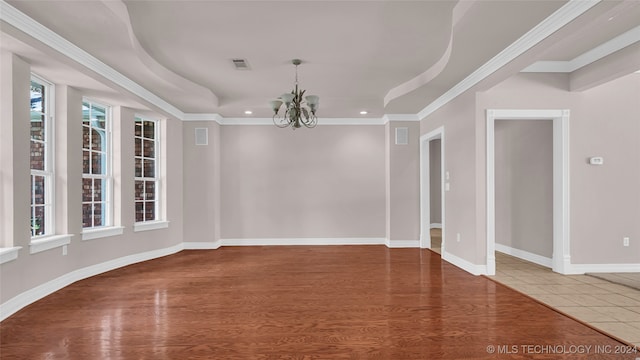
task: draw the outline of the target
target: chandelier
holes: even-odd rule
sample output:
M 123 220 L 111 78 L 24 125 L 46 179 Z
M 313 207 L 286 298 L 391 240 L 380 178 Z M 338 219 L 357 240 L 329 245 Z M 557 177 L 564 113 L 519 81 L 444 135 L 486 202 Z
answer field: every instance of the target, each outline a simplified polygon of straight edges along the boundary
M 270 104 L 274 112 L 273 119 L 275 125 L 281 128 L 285 128 L 290 126 L 294 129 L 299 128 L 303 125 L 308 128 L 314 128 L 317 124 L 316 112 L 319 102 L 319 97 L 315 95 L 304 96 L 306 90 L 299 90 L 298 85 L 298 78 L 297 67 L 301 64 L 301 60 L 297 59 L 293 59 L 291 64 L 295 65 L 295 88 L 289 93 L 282 94 L 279 98 L 270 102 Z M 284 102 L 284 113 L 281 117 L 279 111 Z

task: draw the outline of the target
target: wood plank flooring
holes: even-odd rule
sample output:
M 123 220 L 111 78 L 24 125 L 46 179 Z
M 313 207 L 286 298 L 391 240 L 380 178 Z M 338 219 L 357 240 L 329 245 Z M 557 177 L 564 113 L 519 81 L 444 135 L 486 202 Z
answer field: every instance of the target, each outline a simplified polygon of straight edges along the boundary
M 75 283 L 27 307 L 0 323 L 0 359 L 388 359 L 636 359 L 637 354 L 613 354 L 614 349 L 624 349 L 623 344 L 484 277 L 475 277 L 445 262 L 429 250 L 411 249 L 389 249 L 383 246 L 227 247 L 210 251 L 188 251 L 119 269 Z

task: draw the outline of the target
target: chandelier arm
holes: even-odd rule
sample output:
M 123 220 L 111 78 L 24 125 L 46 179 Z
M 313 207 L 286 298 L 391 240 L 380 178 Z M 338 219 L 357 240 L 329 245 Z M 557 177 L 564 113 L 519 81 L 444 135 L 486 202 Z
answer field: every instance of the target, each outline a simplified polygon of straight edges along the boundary
M 307 119 L 304 119 L 301 121 L 304 126 L 308 128 L 312 128 L 316 127 L 317 123 L 317 117 L 314 115 L 313 115 Z
M 285 128 L 290 126 L 291 124 L 286 117 L 282 117 L 277 114 L 276 113 L 273 117 L 273 119 L 274 125 L 275 125 L 280 128 Z

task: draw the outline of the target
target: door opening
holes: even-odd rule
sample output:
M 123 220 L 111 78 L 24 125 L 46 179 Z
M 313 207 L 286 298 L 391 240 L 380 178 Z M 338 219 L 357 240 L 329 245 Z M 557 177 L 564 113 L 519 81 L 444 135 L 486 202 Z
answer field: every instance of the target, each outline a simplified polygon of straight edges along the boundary
M 420 208 L 421 212 L 420 221 L 421 230 L 420 235 L 420 247 L 431 249 L 441 254 L 444 253 L 445 245 L 445 215 L 444 182 L 445 155 L 444 150 L 444 127 L 440 127 L 420 137 Z
M 490 275 L 495 275 L 496 226 L 495 181 L 495 120 L 551 120 L 553 129 L 553 172 L 552 179 L 553 197 L 552 201 L 553 205 L 553 239 L 551 265 L 553 272 L 566 273 L 571 266 L 569 250 L 569 226 L 568 157 L 568 134 L 569 110 L 487 110 L 486 145 L 486 174 L 487 178 L 486 201 L 487 208 L 486 239 L 486 262 L 487 266 L 486 273 Z
M 553 144 L 552 121 L 531 119 L 526 121 L 504 120 L 495 121 L 495 175 L 495 248 L 498 252 L 546 267 L 551 268 L 552 264 L 553 242 Z M 500 260 L 496 269 L 500 270 Z M 507 261 L 507 257 L 499 257 Z

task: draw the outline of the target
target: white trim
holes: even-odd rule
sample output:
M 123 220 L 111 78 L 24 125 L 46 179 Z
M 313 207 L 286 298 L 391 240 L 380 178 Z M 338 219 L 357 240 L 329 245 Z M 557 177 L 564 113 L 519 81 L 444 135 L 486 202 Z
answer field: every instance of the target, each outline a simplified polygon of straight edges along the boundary
M 440 223 L 432 223 L 429 225 L 430 229 L 442 229 L 442 224 Z
M 486 113 L 486 229 L 486 258 L 488 275 L 495 275 L 495 137 L 495 120 L 503 119 L 514 120 L 553 120 L 553 246 L 552 267 L 553 271 L 566 274 L 570 265 L 569 187 L 569 110 L 558 110 L 488 109 Z
M 600 2 L 600 0 L 571 0 L 533 28 L 486 63 L 481 66 L 468 76 L 434 101 L 419 112 L 418 117 L 423 119 L 464 92 L 507 64 L 585 12 Z
M 169 221 L 151 221 L 149 222 L 139 222 L 134 224 L 134 232 L 148 231 L 152 230 L 168 228 L 169 224 Z
M 510 247 L 502 244 L 496 243 L 495 246 L 495 250 L 502 253 L 506 254 L 528 261 L 545 267 L 552 268 L 552 259 L 550 258 L 522 250 Z
M 96 128 L 90 117 L 89 122 L 86 126 L 83 113 L 82 129 L 88 128 L 90 133 L 94 131 L 97 132 L 104 131 L 105 137 L 105 148 L 98 152 L 103 152 L 106 159 L 104 163 L 106 169 L 103 174 L 85 173 L 82 170 L 82 182 L 86 179 L 91 180 L 104 180 L 106 183 L 102 190 L 106 200 L 99 201 L 105 206 L 104 215 L 104 221 L 101 223 L 107 227 L 112 227 L 114 220 L 114 202 L 115 198 L 114 189 L 114 176 L 113 172 L 114 168 L 113 131 L 113 107 L 100 101 L 96 101 L 88 97 L 82 97 L 82 108 L 87 105 L 89 109 L 89 114 L 93 114 L 95 108 L 103 108 L 105 115 L 105 129 Z M 82 150 L 94 153 L 99 151 L 90 146 L 93 144 L 87 144 L 87 148 L 84 147 L 84 141 L 83 139 Z M 83 205 L 90 205 L 93 210 L 96 202 L 91 195 L 91 200 L 85 203 L 83 195 Z M 95 222 L 95 214 L 92 209 L 91 217 L 93 222 Z M 86 229 L 91 230 L 93 226 Z M 81 230 L 84 234 L 85 229 Z
M 58 52 L 68 57 L 72 60 L 141 98 L 158 107 L 164 111 L 179 119 L 184 118 L 184 113 L 174 106 L 114 69 L 90 54 L 10 5 L 4 1 L 0 1 L 0 19 L 11 25 Z
M 57 235 L 41 237 L 36 238 L 32 238 L 30 244 L 30 254 L 34 254 L 40 252 L 70 244 L 70 240 L 73 235 L 71 234 L 65 234 L 63 235 Z
M 327 245 L 386 245 L 388 241 L 384 238 L 262 238 L 240 239 L 235 239 L 221 239 L 221 246 L 290 246 Z
M 539 61 L 522 70 L 521 72 L 542 72 L 565 73 L 570 73 L 605 57 L 634 43 L 640 41 L 640 25 L 596 47 L 588 51 L 569 61 Z
M 220 115 L 216 113 L 211 114 L 201 113 L 185 113 L 183 116 L 182 121 L 211 121 L 219 123 L 217 124 L 222 124 L 224 120 L 224 118 Z
M 629 263 L 627 264 L 570 264 L 570 265 L 565 272 L 565 274 L 569 274 L 576 275 L 574 274 L 597 273 L 618 273 L 633 272 L 635 273 L 640 272 L 640 264 L 636 263 Z
M 441 253 L 442 260 L 446 261 L 453 265 L 458 267 L 474 275 L 487 275 L 487 269 L 485 265 L 477 265 L 470 262 L 466 260 L 456 256 L 443 250 Z
M 0 321 L 2 321 L 16 312 L 28 305 L 77 281 L 128 265 L 161 257 L 175 253 L 183 250 L 183 244 L 181 243 L 171 247 L 130 255 L 93 265 L 70 272 L 52 280 L 23 292 L 0 305 Z
M 318 126 L 329 125 L 384 125 L 385 123 L 382 118 L 318 118 Z M 222 118 L 219 123 L 222 125 L 265 125 L 270 126 L 274 125 L 272 118 Z
M 9 247 L 5 248 L 0 248 L 0 264 L 3 264 L 10 261 L 17 259 L 19 251 L 23 247 Z
M 123 234 L 124 227 L 120 226 L 111 226 L 109 227 L 104 227 L 87 229 L 83 229 L 82 234 L 82 241 L 97 239 L 107 237 L 115 236 Z
M 420 121 L 420 119 L 417 114 L 387 114 L 383 115 L 382 120 L 384 124 L 391 122 L 398 121 Z
M 394 240 L 388 239 L 385 243 L 385 245 L 389 248 L 420 248 L 420 240 Z
M 420 248 L 431 248 L 431 241 L 430 230 L 432 227 L 430 223 L 430 151 L 429 143 L 432 140 L 441 139 L 441 221 L 440 228 L 444 228 L 445 220 L 445 180 L 444 176 L 445 172 L 445 133 L 444 126 L 441 126 L 420 137 L 420 161 L 419 159 L 420 172 Z M 445 248 L 445 237 L 443 231 L 441 249 Z
M 184 242 L 183 244 L 184 250 L 208 250 L 217 249 L 221 247 L 222 245 L 221 241 L 215 241 L 213 242 Z
M 53 83 L 36 74 L 31 71 L 30 81 L 35 82 L 44 88 L 42 109 L 41 114 L 46 118 L 44 126 L 45 135 L 43 140 L 44 146 L 44 170 L 30 169 L 30 177 L 35 176 L 40 176 L 44 178 L 45 195 L 43 204 L 30 204 L 30 215 L 33 215 L 34 206 L 44 205 L 46 234 L 38 235 L 45 237 L 54 236 L 56 232 L 56 171 L 56 158 L 55 154 L 56 144 L 56 113 L 55 104 L 56 100 L 55 87 Z M 33 188 L 30 186 L 30 193 L 33 197 Z M 29 136 L 29 142 L 31 142 L 31 136 Z

